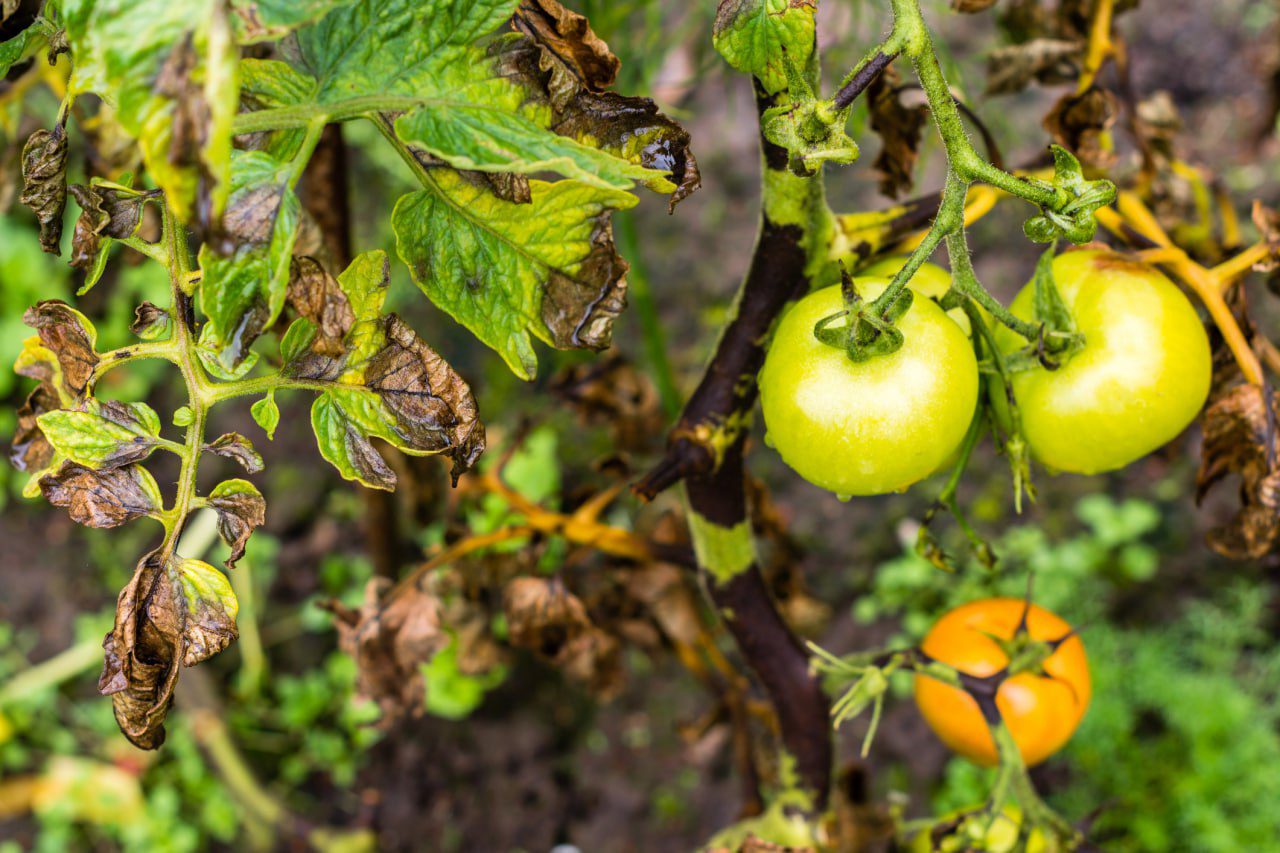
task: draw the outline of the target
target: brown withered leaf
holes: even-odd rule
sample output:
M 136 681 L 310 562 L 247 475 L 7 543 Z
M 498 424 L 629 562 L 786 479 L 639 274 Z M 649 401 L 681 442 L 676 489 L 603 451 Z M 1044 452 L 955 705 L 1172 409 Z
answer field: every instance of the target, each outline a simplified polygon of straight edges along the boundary
M 374 579 L 365 588 L 365 599 L 358 611 L 330 601 L 324 606 L 334 614 L 340 647 L 357 663 L 357 694 L 377 702 L 382 712 L 381 725 L 386 726 L 408 713 L 420 713 L 425 697 L 425 687 L 420 667 L 451 641 L 441 625 L 441 604 L 435 596 L 415 586 L 403 588 L 384 606 L 379 598 L 389 583 L 386 579 Z
M 34 212 L 39 223 L 39 238 L 43 251 L 59 255 L 67 193 L 66 175 L 68 154 L 68 144 L 64 124 L 58 123 L 50 130 L 38 130 L 29 137 L 22 152 L 22 175 L 24 184 L 19 200 Z
M 1079 41 L 1055 38 L 1035 38 L 1028 41 L 995 49 L 988 55 L 986 89 L 988 94 L 1005 94 L 1020 91 L 1035 80 L 1048 86 L 1073 80 L 1078 73 L 1084 45 Z
M 76 269 L 87 269 L 92 266 L 102 248 L 102 238 L 123 239 L 132 236 L 140 222 L 145 196 L 136 193 L 110 188 L 73 184 L 68 188 L 83 211 L 76 221 L 69 264 Z
M 455 485 L 459 476 L 474 465 L 486 446 L 484 427 L 478 416 L 478 408 L 470 388 L 459 374 L 394 313 L 385 319 L 386 345 L 370 362 L 366 370 L 365 385 L 380 395 L 389 410 L 396 416 L 399 430 L 413 449 L 446 453 L 453 461 L 452 475 Z
M 509 638 L 514 645 L 530 649 L 547 659 L 554 659 L 569 644 L 592 625 L 582 601 L 564 586 L 558 578 L 518 577 L 508 582 L 503 592 L 503 602 L 508 624 Z
M 668 173 L 676 188 L 670 199 L 670 209 L 700 186 L 700 176 L 687 131 L 660 112 L 651 99 L 625 96 L 605 89 L 613 82 L 618 62 L 580 16 L 563 9 L 552 0 L 527 0 L 513 18 L 513 25 L 525 38 L 497 42 L 492 49 L 503 77 L 522 86 L 530 100 L 547 103 L 552 112 L 551 131 L 583 141 L 648 167 Z
M 232 432 L 224 434 L 204 446 L 205 451 L 237 462 L 246 472 L 251 474 L 260 472 L 264 466 L 262 456 L 255 448 L 250 440 L 241 434 Z
M 97 471 L 66 460 L 57 471 L 41 478 L 39 485 L 44 498 L 55 506 L 66 508 L 73 521 L 93 528 L 112 528 L 160 510 L 159 495 L 154 481 L 146 470 L 137 465 Z
M 1254 265 L 1253 269 L 1260 272 L 1269 273 L 1280 268 L 1280 213 L 1264 204 L 1259 200 L 1255 200 L 1252 207 L 1251 218 L 1268 247 L 1268 256 Z
M 1240 493 L 1241 508 L 1230 522 L 1211 531 L 1208 538 L 1210 546 L 1223 555 L 1235 559 L 1258 558 L 1275 551 L 1280 542 L 1280 445 L 1277 441 L 1277 410 L 1280 398 L 1268 388 L 1249 384 L 1240 384 L 1219 392 L 1205 411 L 1203 454 L 1197 477 L 1197 502 L 1201 501 L 1215 484 L 1230 474 L 1238 474 L 1241 479 Z
M 23 315 L 23 322 L 36 330 L 41 341 L 55 356 L 60 370 L 63 388 L 76 398 L 82 397 L 99 361 L 95 348 L 96 333 L 86 327 L 80 314 L 60 300 L 44 300 L 29 308 Z M 19 373 L 43 382 L 54 379 L 38 362 L 19 368 Z
M 337 359 L 345 352 L 344 338 L 356 319 L 346 295 L 342 291 L 336 279 L 313 257 L 301 256 L 292 259 L 287 296 L 288 305 L 301 316 L 311 321 L 317 327 L 317 337 L 312 345 L 312 351 L 319 355 Z
M 145 301 L 135 308 L 135 318 L 129 330 L 138 337 L 149 340 L 155 339 L 167 329 L 171 318 L 167 310 L 148 301 Z
M 542 318 L 552 335 L 554 347 L 563 348 L 587 348 L 599 351 L 608 348 L 611 344 L 613 322 L 626 307 L 626 274 L 630 265 L 618 255 L 614 245 L 610 218 L 608 213 L 598 216 L 592 234 L 592 250 L 582 262 L 576 275 L 570 276 L 553 269 L 546 283 L 542 303 Z
M 622 688 L 625 678 L 622 662 L 622 646 L 616 637 L 601 628 L 592 627 L 583 631 L 564 646 L 554 662 L 566 676 L 581 684 L 598 698 L 607 699 L 616 695 Z
M 891 66 L 871 83 L 866 92 L 871 128 L 881 139 L 881 148 L 873 165 L 879 177 L 879 189 L 886 197 L 895 198 L 914 186 L 913 169 L 918 155 L 924 127 L 928 119 L 928 109 L 923 105 L 908 107 L 902 103 L 896 71 Z
M 1061 98 L 1044 118 L 1043 125 L 1056 142 L 1075 154 L 1083 164 L 1101 168 L 1109 165 L 1116 156 L 1102 144 L 1103 134 L 1114 124 L 1119 112 L 1119 102 L 1114 94 L 1095 85 L 1080 94 L 1068 93 Z
M 167 551 L 156 550 L 143 557 L 117 601 L 115 625 L 104 641 L 105 660 L 98 691 L 111 697 L 117 723 L 128 739 L 142 749 L 155 749 L 164 742 L 164 725 L 181 665 L 192 666 L 223 650 L 237 635 L 235 620 L 237 605 L 226 579 L 215 569 L 199 561 L 179 558 Z
M 513 27 L 541 45 L 558 59 L 562 67 L 578 74 L 581 84 L 594 91 L 602 91 L 613 84 L 621 63 L 608 47 L 592 30 L 586 18 L 565 8 L 553 0 L 524 0 L 513 17 Z
M 1135 130 L 1148 149 L 1167 158 L 1173 157 L 1174 141 L 1183 129 L 1183 122 L 1173 98 L 1167 90 L 1160 90 L 1138 103 L 1135 112 Z
M 37 418 L 44 413 L 61 409 L 61 402 L 49 383 L 41 383 L 28 396 L 22 407 L 17 410 L 17 425 L 9 453 L 10 461 L 18 471 L 34 474 L 48 468 L 53 462 L 57 453 L 38 426 Z
M 232 550 L 224 564 L 229 569 L 233 569 L 239 559 L 243 557 L 248 540 L 253 531 L 264 524 L 266 505 L 263 496 L 248 482 L 232 479 L 221 484 L 208 496 L 208 505 L 217 513 L 217 526 L 219 534 Z
M 652 381 L 620 355 L 612 355 L 603 359 L 569 367 L 552 380 L 551 391 L 560 399 L 568 402 L 585 422 L 607 425 L 613 433 L 615 446 L 623 451 L 639 452 L 651 449 L 662 439 L 665 421 L 658 394 Z
M 999 0 L 951 0 L 951 8 L 958 13 L 971 14 L 979 13 L 988 9 L 994 5 Z

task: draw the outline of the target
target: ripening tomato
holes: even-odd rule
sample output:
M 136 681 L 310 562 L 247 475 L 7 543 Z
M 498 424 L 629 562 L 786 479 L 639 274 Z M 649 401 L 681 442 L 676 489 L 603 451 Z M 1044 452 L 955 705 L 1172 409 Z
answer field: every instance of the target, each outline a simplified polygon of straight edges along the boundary
M 844 351 L 819 342 L 813 334 L 816 322 L 844 309 L 840 286 L 832 286 L 809 294 L 794 305 L 780 321 L 758 380 L 767 441 L 806 480 L 843 496 L 878 494 L 901 490 L 934 472 L 962 441 L 974 412 L 978 391 L 978 371 L 973 349 L 964 332 L 932 301 L 917 295 L 908 311 L 896 322 L 905 339 L 899 351 L 854 364 Z M 857 286 L 864 299 L 873 300 L 889 283 L 884 279 L 858 279 Z
M 1084 646 L 1077 636 L 1058 647 L 1042 666 L 1049 678 L 1025 671 L 1004 681 L 997 691 L 996 703 L 1027 765 L 1038 764 L 1061 748 L 1077 728 L 1090 702 L 1091 686 Z M 931 628 L 920 647 L 926 654 L 967 674 L 980 677 L 994 674 L 1007 665 L 1007 655 L 992 638 L 1013 639 L 1027 605 L 1022 599 L 994 598 L 967 603 L 946 613 Z M 916 703 L 928 724 L 948 748 L 984 766 L 999 763 L 995 745 L 975 700 L 968 693 L 927 676 L 916 675 L 914 685 Z M 1056 640 L 1070 633 L 1070 626 L 1055 614 L 1032 604 L 1026 618 L 1029 637 L 1044 641 Z
M 1055 283 L 1084 340 L 1084 347 L 1055 371 L 1039 368 L 1015 374 L 1012 382 L 1027 442 L 1035 457 L 1052 470 L 1089 474 L 1120 468 L 1168 443 L 1189 425 L 1206 402 L 1211 380 L 1211 354 L 1207 336 L 1193 306 L 1184 294 L 1158 270 L 1109 251 L 1089 249 L 1064 252 L 1052 262 Z M 1014 314 L 1027 320 L 1033 317 L 1034 286 L 1026 286 L 1009 307 Z M 996 332 L 1002 350 L 1009 353 L 1026 345 L 1026 341 L 1004 326 Z

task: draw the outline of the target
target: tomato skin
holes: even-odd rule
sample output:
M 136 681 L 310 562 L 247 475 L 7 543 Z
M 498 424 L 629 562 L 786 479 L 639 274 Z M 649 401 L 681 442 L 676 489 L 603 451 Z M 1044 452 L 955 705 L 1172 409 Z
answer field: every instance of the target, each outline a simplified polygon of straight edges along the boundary
M 1084 647 L 1078 636 L 1070 638 L 1043 663 L 1048 678 L 1025 672 L 1005 680 L 997 692 L 996 703 L 1028 767 L 1038 764 L 1063 747 L 1083 718 L 1091 697 L 1091 684 Z M 1027 604 L 1020 599 L 994 598 L 971 602 L 949 611 L 934 624 L 920 647 L 926 654 L 972 676 L 988 676 L 1008 664 L 1006 655 L 990 637 L 1013 638 Z M 928 724 L 948 748 L 980 765 L 991 766 L 999 763 L 995 745 L 975 700 L 964 691 L 920 674 L 914 680 L 915 701 Z M 1056 640 L 1066 635 L 1072 628 L 1055 614 L 1032 604 L 1027 617 L 1027 629 L 1034 640 Z
M 760 396 L 768 443 L 806 480 L 841 495 L 874 495 L 901 490 L 934 472 L 962 441 L 974 411 L 978 392 L 978 371 L 972 347 L 962 330 L 932 301 L 919 295 L 897 324 L 905 339 L 900 350 L 855 365 L 842 350 L 820 343 L 812 334 L 817 321 L 844 309 L 839 285 L 810 293 L 794 305 L 780 321 L 759 376 Z M 889 284 L 886 279 L 857 279 L 862 298 L 872 300 Z
M 1211 376 L 1211 353 L 1204 327 L 1187 297 L 1156 269 L 1108 251 L 1089 249 L 1064 252 L 1053 261 L 1054 282 L 1085 341 L 1084 347 L 1057 370 L 1034 369 L 1016 374 L 1011 383 L 1020 408 L 1024 435 L 1034 456 L 1051 470 L 1088 474 L 1118 469 L 1170 442 L 1192 422 L 1207 400 Z M 1009 307 L 1019 318 L 1033 319 L 1034 286 L 1028 284 Z M 1011 352 L 1025 346 L 1026 341 L 1003 326 L 996 333 L 1002 351 Z

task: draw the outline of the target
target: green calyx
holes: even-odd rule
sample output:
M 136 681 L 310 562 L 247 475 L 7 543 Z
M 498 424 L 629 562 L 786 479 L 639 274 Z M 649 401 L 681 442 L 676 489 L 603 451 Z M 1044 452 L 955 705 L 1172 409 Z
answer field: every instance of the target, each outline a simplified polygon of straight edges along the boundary
M 882 308 L 878 307 L 876 302 L 868 303 L 862 299 L 851 276 L 842 268 L 841 289 L 846 309 L 823 318 L 815 324 L 814 335 L 821 343 L 844 351 L 850 360 L 856 363 L 863 363 L 875 357 L 892 354 L 900 349 L 905 338 L 895 324 L 911 307 L 914 295 L 911 290 L 903 288 L 895 300 Z
M 1086 180 L 1079 160 L 1062 146 L 1051 145 L 1054 162 L 1054 174 L 1051 185 L 1056 195 L 1055 204 L 1041 205 L 1041 213 L 1024 222 L 1024 233 L 1033 242 L 1050 243 L 1064 237 L 1077 245 L 1093 240 L 1097 227 L 1095 211 L 1114 203 L 1117 193 L 1115 185 L 1106 179 Z
M 788 83 L 786 103 L 768 109 L 761 118 L 761 129 L 765 139 L 788 151 L 790 171 L 801 177 L 813 176 L 825 162 L 845 164 L 856 162 L 860 153 L 857 144 L 844 132 L 852 107 L 838 108 L 832 100 L 819 100 L 809 82 L 799 68 L 784 56 L 784 64 Z

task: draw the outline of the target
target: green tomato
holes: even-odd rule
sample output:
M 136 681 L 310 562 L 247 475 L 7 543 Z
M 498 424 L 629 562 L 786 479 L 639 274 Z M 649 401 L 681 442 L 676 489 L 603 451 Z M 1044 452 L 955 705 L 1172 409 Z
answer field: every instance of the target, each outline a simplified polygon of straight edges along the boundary
M 843 351 L 821 343 L 813 335 L 816 322 L 844 308 L 839 285 L 810 293 L 794 305 L 781 319 L 758 379 L 767 441 L 793 469 L 810 482 L 844 496 L 869 495 L 900 491 L 934 472 L 959 446 L 974 413 L 978 392 L 978 370 L 971 344 L 962 330 L 932 301 L 917 294 L 910 309 L 897 321 L 905 342 L 897 352 L 854 364 Z M 858 279 L 856 284 L 864 299 L 875 299 L 888 284 L 888 279 Z
M 1187 297 L 1158 270 L 1109 251 L 1088 249 L 1064 252 L 1053 261 L 1054 281 L 1085 345 L 1055 371 L 1039 368 L 1014 374 L 1011 385 L 1020 410 L 1024 435 L 1034 456 L 1051 470 L 1089 474 L 1118 469 L 1170 442 L 1192 422 L 1206 401 L 1211 381 L 1211 353 L 1204 327 Z M 1009 307 L 1019 318 L 1033 320 L 1034 286 L 1028 284 Z M 999 345 L 1007 354 L 1025 346 L 1027 341 L 1003 326 L 996 331 Z

